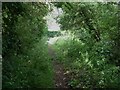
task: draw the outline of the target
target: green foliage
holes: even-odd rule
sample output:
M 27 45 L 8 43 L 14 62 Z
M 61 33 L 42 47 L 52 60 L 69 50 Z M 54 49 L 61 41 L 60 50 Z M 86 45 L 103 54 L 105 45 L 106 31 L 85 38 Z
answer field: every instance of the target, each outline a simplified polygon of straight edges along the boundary
M 46 29 L 45 19 L 44 21 L 43 18 L 47 13 L 47 6 L 46 6 L 42 3 L 10 3 L 12 4 L 7 3 L 3 3 L 3 14 L 2 12 L 3 20 L 3 38 L 3 56 L 5 56 L 9 53 L 10 54 L 11 52 L 14 53 L 18 52 L 17 53 L 21 52 L 22 48 L 25 46 L 27 47 L 34 41 L 38 40 L 43 34 Z M 25 44 L 30 44 L 28 45 L 24 45 L 25 41 L 27 43 Z M 39 12 L 43 12 L 42 14 Z
M 48 55 L 47 51 L 48 49 L 47 50 L 47 45 L 45 45 L 46 38 L 45 40 L 43 37 L 43 39 L 39 41 L 39 42 L 35 44 L 33 48 L 32 48 L 28 51 L 27 55 L 19 55 L 10 57 L 11 62 L 5 62 L 2 64 L 6 66 L 2 67 L 5 68 L 6 74 L 4 72 L 3 77 L 3 88 L 17 88 L 34 87 L 52 87 L 53 85 L 53 73 L 51 65 L 51 61 L 50 61 L 49 57 L 44 57 Z
M 60 59 L 63 59 L 64 63 L 66 67 L 71 73 L 71 80 L 69 84 L 74 88 L 78 87 L 83 88 L 112 88 L 117 87 L 118 89 L 120 82 L 120 77 L 119 79 L 120 74 L 119 72 L 120 66 L 119 68 L 120 64 L 119 55 L 120 57 L 119 49 L 118 44 L 119 46 L 119 37 L 118 20 L 119 19 L 118 14 L 118 7 L 117 3 L 80 3 L 67 2 L 63 3 L 54 3 L 54 5 L 63 10 L 63 14 L 59 17 L 58 22 L 61 26 L 61 29 L 64 30 L 70 31 L 75 36 L 70 38 L 72 39 L 68 39 L 65 41 L 59 41 L 59 39 L 57 45 L 56 43 L 56 48 L 60 54 Z M 63 43 L 60 42 L 65 42 Z
M 110 88 L 119 87 L 120 82 L 119 81 L 119 67 L 115 66 L 114 64 L 110 64 L 110 63 L 107 57 L 106 58 L 107 52 L 102 50 L 109 50 L 107 46 L 107 49 L 105 45 L 105 47 L 100 43 L 96 43 L 98 44 L 94 45 L 93 49 L 89 50 L 87 45 L 76 39 L 72 40 L 73 39 L 70 39 L 66 41 L 58 41 L 56 44 L 56 49 L 58 52 L 58 60 L 62 60 L 60 61 L 65 63 L 64 64 L 67 70 L 70 71 L 71 75 L 70 73 L 71 80 L 68 84 L 74 88 L 106 88 Z M 60 43 L 63 42 L 65 43 Z M 99 51 L 96 51 L 97 50 Z
M 51 62 L 48 56 L 48 51 L 47 44 L 45 44 L 47 40 L 46 35 L 45 35 L 47 31 L 46 21 L 42 18 L 47 15 L 48 10 L 47 5 L 43 3 L 3 3 L 3 8 L 2 12 L 3 20 L 2 26 L 3 24 L 3 37 L 2 35 L 3 41 L 2 46 L 3 66 L 3 73 L 2 77 L 3 81 L 2 82 L 3 88 L 22 88 L 33 87 L 40 88 L 44 87 L 48 88 L 49 87 L 53 87 L 53 74 Z

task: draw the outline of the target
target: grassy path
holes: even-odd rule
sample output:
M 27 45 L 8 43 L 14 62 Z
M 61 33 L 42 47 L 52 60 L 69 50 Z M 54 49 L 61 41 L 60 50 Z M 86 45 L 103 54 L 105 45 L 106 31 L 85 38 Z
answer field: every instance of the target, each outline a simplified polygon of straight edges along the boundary
M 69 88 L 68 83 L 68 79 L 69 81 L 68 75 L 67 75 L 63 65 L 59 62 L 60 61 L 56 59 L 56 55 L 57 56 L 54 49 L 53 49 L 51 45 L 48 46 L 49 52 L 50 57 L 53 59 L 53 65 L 54 71 L 55 77 L 54 75 L 55 88 Z

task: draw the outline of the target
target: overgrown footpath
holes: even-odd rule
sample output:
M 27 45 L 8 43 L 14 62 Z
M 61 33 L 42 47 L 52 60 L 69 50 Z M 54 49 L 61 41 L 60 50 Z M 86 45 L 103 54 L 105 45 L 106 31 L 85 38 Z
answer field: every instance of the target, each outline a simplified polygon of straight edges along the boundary
M 59 39 L 55 45 L 53 46 L 56 52 L 57 56 L 54 60 L 61 62 L 54 63 L 56 68 L 55 72 L 60 71 L 62 75 L 55 80 L 59 81 L 58 78 L 59 78 L 61 83 L 64 85 L 59 87 L 64 87 L 69 86 L 73 88 L 120 88 L 120 30 L 118 29 L 119 17 L 120 9 L 118 3 L 111 2 L 101 3 L 87 3 L 60 2 L 56 3 L 53 3 L 56 7 L 62 9 L 63 13 L 61 16 L 57 17 L 57 21 L 60 25 L 61 29 L 68 32 L 69 38 L 65 40 Z M 35 3 L 31 2 L 27 3 L 23 2 L 13 2 L 9 3 L 5 2 L 7 3 L 2 3 L 2 42 L 2 73 L 2 87 L 5 88 L 47 88 L 54 87 L 54 71 L 53 64 L 51 59 L 48 55 L 48 46 L 46 43 L 48 30 L 46 22 L 45 17 L 51 10 L 49 10 L 48 5 L 43 2 L 39 2 Z M 69 75 L 69 79 L 66 83 L 60 79 L 64 79 L 63 73 L 67 73 Z M 55 74 L 57 76 L 60 74 Z M 62 67 L 60 63 L 62 63 Z M 53 56 L 54 59 L 54 55 Z
M 48 47 L 49 52 L 48 50 L 49 54 L 50 59 L 51 57 L 53 67 L 52 67 L 54 72 L 54 76 L 53 74 L 54 80 L 54 88 L 69 88 L 68 81 L 69 83 L 69 77 L 68 73 L 65 72 L 67 72 L 62 62 L 60 62 L 60 59 L 59 61 L 57 57 L 60 55 L 58 55 L 56 50 L 54 50 L 53 46 L 49 44 Z

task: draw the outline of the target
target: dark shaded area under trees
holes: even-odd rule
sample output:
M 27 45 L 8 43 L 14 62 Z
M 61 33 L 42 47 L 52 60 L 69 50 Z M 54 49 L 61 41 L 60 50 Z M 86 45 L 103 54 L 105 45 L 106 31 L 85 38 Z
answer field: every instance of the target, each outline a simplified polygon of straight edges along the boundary
M 40 2 L 36 3 L 32 2 L 27 3 L 23 2 L 13 2 L 9 3 L 5 2 L 6 3 L 2 3 L 2 20 L 3 18 L 2 27 L 3 27 L 2 32 L 2 55 L 3 59 L 2 64 L 3 68 L 2 69 L 2 84 L 3 88 L 25 88 L 30 87 L 28 88 L 35 87 L 52 87 L 52 71 L 51 66 L 49 62 L 50 62 L 48 57 L 44 57 L 44 55 L 48 56 L 47 50 L 47 46 L 44 42 L 48 39 L 44 39 L 43 36 L 45 36 L 47 31 L 47 27 L 46 22 L 43 18 L 45 16 L 46 16 L 49 10 L 48 11 L 48 6 L 44 3 Z

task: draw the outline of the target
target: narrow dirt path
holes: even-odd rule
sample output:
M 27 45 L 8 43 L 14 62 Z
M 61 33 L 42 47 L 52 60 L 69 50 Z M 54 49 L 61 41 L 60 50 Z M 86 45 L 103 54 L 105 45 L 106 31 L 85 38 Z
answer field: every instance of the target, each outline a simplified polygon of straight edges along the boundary
M 56 61 L 54 61 L 53 64 L 55 72 L 55 87 L 58 88 L 68 88 L 69 87 L 68 84 L 68 77 L 65 70 L 64 69 L 63 65 L 60 63 Z
M 56 54 L 51 45 L 48 46 L 49 52 L 50 57 L 53 59 L 53 65 L 55 76 L 54 75 L 55 88 L 69 88 L 68 83 L 68 79 L 69 81 L 68 75 L 67 75 L 63 65 L 56 59 Z

